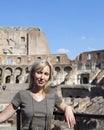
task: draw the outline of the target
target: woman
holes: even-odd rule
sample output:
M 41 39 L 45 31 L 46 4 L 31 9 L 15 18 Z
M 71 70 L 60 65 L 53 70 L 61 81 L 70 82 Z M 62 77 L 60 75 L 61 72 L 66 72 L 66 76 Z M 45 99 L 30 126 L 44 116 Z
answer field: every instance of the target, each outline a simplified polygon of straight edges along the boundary
M 72 127 L 74 127 L 75 123 L 75 120 L 73 112 L 71 106 L 69 106 L 62 101 L 57 95 L 55 89 L 51 89 L 51 85 L 53 78 L 53 68 L 51 64 L 47 61 L 45 60 L 39 59 L 35 61 L 30 70 L 29 89 L 25 90 L 21 90 L 16 94 L 11 102 L 5 110 L 1 113 L 0 114 L 0 122 L 2 122 L 6 120 L 12 116 L 16 111 L 19 107 L 20 107 L 22 118 L 22 130 L 49 130 L 51 129 L 50 126 L 51 121 L 54 108 L 54 106 L 55 106 L 60 109 L 65 113 L 66 120 L 68 124 L 69 128 Z

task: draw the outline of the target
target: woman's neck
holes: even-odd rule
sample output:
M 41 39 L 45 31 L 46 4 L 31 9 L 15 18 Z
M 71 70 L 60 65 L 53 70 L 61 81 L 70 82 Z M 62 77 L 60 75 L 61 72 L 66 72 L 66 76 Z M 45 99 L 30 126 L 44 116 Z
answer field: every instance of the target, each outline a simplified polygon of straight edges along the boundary
M 32 92 L 36 94 L 37 93 L 41 94 L 45 93 L 43 88 L 40 88 L 35 86 L 31 91 Z
M 34 99 L 39 102 L 43 100 L 44 99 L 46 94 L 45 93 L 43 89 L 38 89 L 38 90 L 34 88 L 34 89 L 31 90 L 31 94 Z

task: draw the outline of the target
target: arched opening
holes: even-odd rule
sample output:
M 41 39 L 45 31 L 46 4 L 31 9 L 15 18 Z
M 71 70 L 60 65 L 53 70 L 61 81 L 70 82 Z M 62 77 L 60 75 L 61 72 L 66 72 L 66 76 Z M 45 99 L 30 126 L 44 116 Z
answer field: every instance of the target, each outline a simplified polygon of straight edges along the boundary
M 88 80 L 89 81 L 87 77 L 83 77 L 83 84 L 88 84 Z
M 9 74 L 7 77 L 6 75 L 5 82 L 6 83 L 10 83 L 10 78 L 11 76 Z
M 73 69 L 69 66 L 68 66 L 64 68 L 64 71 L 68 73 Z
M 22 75 L 22 68 L 18 67 L 15 69 L 15 76 L 16 74 L 15 79 L 16 77 L 15 81 L 16 83 L 20 83 L 21 77 L 22 79 L 21 73 Z
M 7 67 L 4 72 L 5 78 L 5 83 L 10 83 L 11 81 L 12 69 L 9 67 Z
M 26 75 L 25 73 L 25 78 L 24 82 L 27 83 L 28 83 L 29 70 L 29 68 L 27 66 L 25 69 Z
M 2 69 L 0 67 L 0 84 L 2 84 Z
M 60 72 L 60 68 L 59 67 L 55 67 L 55 70 L 58 74 Z
M 16 76 L 16 83 L 19 83 L 19 76 Z
M 56 58 L 56 62 L 60 62 L 60 56 L 57 56 Z
M 89 74 L 87 73 L 83 74 L 81 74 L 81 79 L 80 80 L 81 82 L 79 83 L 84 84 L 88 84 L 89 82 Z

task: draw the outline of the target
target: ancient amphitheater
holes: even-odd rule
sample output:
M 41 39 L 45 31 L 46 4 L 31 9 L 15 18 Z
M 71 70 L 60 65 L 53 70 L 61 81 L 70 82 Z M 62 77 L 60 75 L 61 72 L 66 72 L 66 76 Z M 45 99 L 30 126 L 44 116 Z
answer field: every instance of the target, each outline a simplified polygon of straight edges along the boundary
M 74 129 L 68 129 L 66 122 L 65 122 L 63 113 L 55 109 L 54 116 L 53 124 L 52 125 L 56 128 L 53 130 L 104 130 L 104 50 L 97 50 L 88 52 L 84 52 L 79 55 L 73 60 L 69 59 L 66 54 L 51 54 L 45 34 L 38 28 L 34 27 L 0 27 L 0 112 L 6 107 L 13 97 L 15 93 L 21 89 L 26 89 L 28 86 L 28 76 L 29 70 L 31 66 L 35 59 L 46 59 L 51 61 L 54 67 L 55 74 L 54 77 L 54 81 L 53 86 L 57 87 L 58 93 L 65 101 L 73 107 L 75 111 L 75 115 L 77 123 Z M 7 121 L 1 124 L 0 125 L 0 130 L 20 130 L 19 117 L 18 112 Z

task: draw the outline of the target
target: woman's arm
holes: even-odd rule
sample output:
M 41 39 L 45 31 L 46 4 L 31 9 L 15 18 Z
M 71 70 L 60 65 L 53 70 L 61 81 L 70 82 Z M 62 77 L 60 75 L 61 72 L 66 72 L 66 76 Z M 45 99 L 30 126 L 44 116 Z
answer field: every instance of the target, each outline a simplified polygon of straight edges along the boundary
M 59 107 L 62 111 L 64 111 L 67 123 L 68 123 L 69 128 L 73 128 L 76 123 L 73 111 L 71 106 L 67 105 L 65 102 L 62 102 Z
M 11 105 L 10 103 L 0 114 L 0 123 L 5 121 L 13 115 L 16 111 L 13 107 L 12 103 Z

